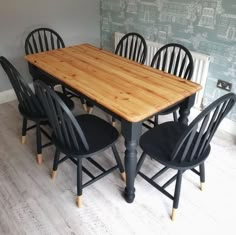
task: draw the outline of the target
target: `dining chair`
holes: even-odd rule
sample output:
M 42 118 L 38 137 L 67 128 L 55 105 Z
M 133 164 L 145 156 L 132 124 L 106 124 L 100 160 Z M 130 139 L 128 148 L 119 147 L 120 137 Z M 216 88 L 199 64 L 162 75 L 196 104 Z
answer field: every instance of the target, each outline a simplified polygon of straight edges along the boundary
M 37 28 L 30 32 L 26 38 L 25 43 L 25 51 L 26 55 L 42 52 L 52 50 L 63 48 L 65 47 L 65 44 L 61 36 L 55 31 L 49 28 Z M 33 79 L 33 81 L 38 79 L 42 80 L 47 84 L 53 88 L 57 85 L 61 85 L 57 82 L 53 76 L 44 72 L 30 63 L 28 63 L 29 69 L 29 71 Z M 63 96 L 66 96 L 70 98 L 75 97 L 79 98 L 80 99 L 84 109 L 87 111 L 87 107 L 83 98 L 66 88 L 62 85 L 62 90 L 63 92 L 58 91 L 58 95 L 64 100 Z
M 82 202 L 82 189 L 105 176 L 114 170 L 119 168 L 122 178 L 125 179 L 125 174 L 124 169 L 115 145 L 119 135 L 118 131 L 108 123 L 102 119 L 94 115 L 86 114 L 75 116 L 71 112 L 56 93 L 41 81 L 37 80 L 35 84 L 36 93 L 40 99 L 53 130 L 52 137 L 52 141 L 56 148 L 53 165 L 52 178 L 54 179 L 57 171 L 58 165 L 69 159 L 77 166 L 77 206 L 81 208 Z M 117 164 L 109 169 L 106 169 L 93 159 L 101 153 L 109 148 L 113 149 L 112 150 Z M 102 172 L 96 176 L 81 164 L 86 160 L 99 170 Z M 91 179 L 84 184 L 82 180 L 82 172 L 88 175 Z M 59 156 L 63 154 L 63 157 Z
M 41 138 L 41 132 L 50 140 L 52 140 L 48 134 L 41 126 L 47 124 L 47 118 L 39 101 L 29 86 L 16 69 L 5 57 L 1 56 L 0 58 L 0 62 L 9 79 L 17 97 L 19 103 L 18 107 L 19 111 L 23 118 L 22 131 L 22 136 L 21 141 L 23 145 L 26 139 L 26 135 L 27 131 L 33 128 L 36 128 L 36 132 L 37 154 L 37 160 L 40 165 L 42 162 L 42 149 L 50 145 L 51 145 L 51 141 L 43 145 Z M 28 120 L 35 122 L 32 126 L 27 126 Z
M 137 62 L 141 64 L 144 64 L 146 59 L 147 53 L 147 47 L 145 39 L 139 34 L 134 32 L 130 32 L 132 33 L 128 33 L 123 36 L 118 43 L 115 50 L 115 54 Z
M 182 45 L 175 43 L 171 43 L 165 45 L 159 49 L 156 53 L 153 58 L 150 66 L 157 69 L 176 76 L 187 80 L 191 80 L 193 73 L 194 67 L 192 55 L 188 49 Z M 177 115 L 177 111 L 179 108 L 179 103 L 159 113 L 154 118 L 154 122 L 152 119 L 148 119 L 148 123 L 152 124 L 154 126 L 158 125 L 158 116 L 161 115 L 167 115 L 172 113 L 173 115 L 174 121 L 178 122 Z M 143 123 L 143 125 L 149 129 L 152 128 L 147 123 Z
M 125 34 L 120 40 L 117 45 L 115 49 L 115 54 L 126 58 L 132 60 L 141 64 L 144 64 L 147 56 L 147 45 L 145 39 L 139 34 L 134 32 L 130 32 L 130 33 Z M 115 126 L 115 119 L 116 118 L 112 117 L 112 125 Z
M 169 122 L 163 123 L 156 127 L 149 130 L 140 137 L 140 145 L 143 151 L 137 165 L 137 173 L 153 186 L 169 198 L 173 200 L 173 206 L 171 218 L 174 220 L 176 210 L 178 207 L 179 202 L 182 178 L 184 172 L 190 170 L 200 176 L 200 189 L 203 190 L 203 185 L 205 181 L 205 161 L 209 155 L 211 148 L 210 143 L 221 122 L 230 111 L 236 102 L 236 94 L 230 93 L 221 97 L 216 100 L 206 108 L 193 120 L 189 126 L 183 124 L 178 122 Z M 165 167 L 152 176 L 142 172 L 140 170 L 147 155 Z M 165 183 L 161 185 L 156 182 L 156 179 L 169 169 L 177 171 L 175 175 Z M 170 185 L 173 181 L 176 181 L 173 195 L 166 190 L 166 187 Z M 195 169 L 199 166 L 199 170 Z
M 35 29 L 29 33 L 25 40 L 25 51 L 26 55 L 33 54 L 46 51 L 57 49 L 66 47 L 65 46 L 65 44 L 61 36 L 55 31 L 51 29 L 47 28 L 39 28 Z M 33 78 L 33 81 L 37 79 L 41 79 L 47 83 L 49 85 L 53 87 L 58 84 L 53 77 L 45 73 L 29 63 L 29 71 Z

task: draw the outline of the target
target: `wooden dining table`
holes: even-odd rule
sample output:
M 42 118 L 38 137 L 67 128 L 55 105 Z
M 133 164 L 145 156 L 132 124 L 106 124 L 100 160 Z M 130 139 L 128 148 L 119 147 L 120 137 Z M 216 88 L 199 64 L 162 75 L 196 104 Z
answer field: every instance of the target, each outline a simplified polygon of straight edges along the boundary
M 196 92 L 200 90 L 201 86 L 195 83 L 163 72 L 145 65 L 142 65 L 91 45 L 87 44 L 83 44 L 24 56 L 26 60 L 37 68 L 52 76 L 62 84 L 112 115 L 121 121 L 121 133 L 125 140 L 125 158 L 126 184 L 124 196 L 127 202 L 133 202 L 135 195 L 135 190 L 134 185 L 136 173 L 137 155 L 137 147 L 142 131 L 142 123 L 149 118 L 175 104 L 180 102 L 179 121 L 186 124 L 188 123 L 188 117 L 190 110 L 194 103 Z

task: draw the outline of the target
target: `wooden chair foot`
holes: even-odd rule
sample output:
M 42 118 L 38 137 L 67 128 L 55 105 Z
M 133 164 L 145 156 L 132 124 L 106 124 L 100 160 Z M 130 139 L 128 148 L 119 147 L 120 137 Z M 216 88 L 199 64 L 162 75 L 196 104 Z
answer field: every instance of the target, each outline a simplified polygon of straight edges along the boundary
M 87 110 L 88 114 L 92 114 L 93 110 L 93 107 L 88 107 Z
M 204 191 L 205 185 L 205 183 L 201 182 L 200 183 L 200 190 L 203 191 Z
M 37 154 L 37 161 L 39 165 L 41 165 L 43 160 L 42 155 L 43 154 Z
M 87 112 L 88 112 L 88 108 L 86 104 L 83 104 L 83 109 Z
M 54 180 L 56 176 L 57 172 L 58 171 L 52 171 L 51 176 L 52 180 Z
M 176 213 L 176 209 L 174 208 L 172 208 L 171 220 L 174 221 L 175 219 Z
M 24 144 L 25 144 L 26 140 L 26 136 L 22 136 L 21 139 L 21 143 Z
M 126 182 L 126 174 L 127 173 L 123 172 L 121 173 L 121 177 L 124 182 Z
M 82 196 L 77 196 L 77 198 L 76 203 L 78 208 L 81 208 L 82 206 Z

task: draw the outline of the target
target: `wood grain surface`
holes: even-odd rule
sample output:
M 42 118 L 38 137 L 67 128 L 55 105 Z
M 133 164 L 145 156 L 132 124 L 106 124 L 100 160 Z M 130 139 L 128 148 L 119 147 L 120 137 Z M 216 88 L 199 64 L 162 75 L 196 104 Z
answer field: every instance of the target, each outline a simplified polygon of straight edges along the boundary
M 107 51 L 102 50 L 88 44 L 82 44 L 61 49 L 34 54 L 25 56 L 25 59 L 39 68 L 52 75 L 59 80 L 105 107 L 121 117 L 131 122 L 137 122 L 142 120 L 195 93 L 202 88 L 200 85 L 190 81 L 185 80 L 152 68 L 137 63 L 116 55 Z

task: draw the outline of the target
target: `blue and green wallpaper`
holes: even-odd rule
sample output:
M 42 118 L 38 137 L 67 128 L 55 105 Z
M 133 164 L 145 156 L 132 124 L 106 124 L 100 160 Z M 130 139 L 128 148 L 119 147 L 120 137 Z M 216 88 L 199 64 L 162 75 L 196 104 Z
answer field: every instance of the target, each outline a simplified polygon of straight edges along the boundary
M 190 50 L 205 54 L 210 55 L 211 59 L 207 83 L 205 88 L 203 104 L 206 105 L 210 103 L 218 97 L 226 93 L 226 91 L 217 88 L 216 85 L 218 79 L 224 80 L 232 83 L 232 92 L 236 92 L 236 0 L 166 0 L 101 0 L 101 43 L 103 48 L 112 51 L 114 50 L 114 32 L 119 32 L 123 33 L 132 32 L 137 32 L 144 36 L 146 40 L 156 41 L 163 44 L 175 42 L 185 45 Z M 236 106 L 228 116 L 231 120 L 236 121 Z

